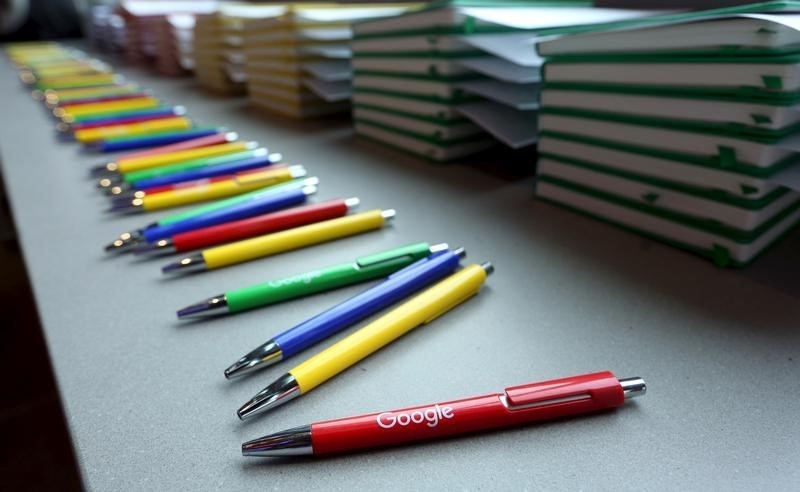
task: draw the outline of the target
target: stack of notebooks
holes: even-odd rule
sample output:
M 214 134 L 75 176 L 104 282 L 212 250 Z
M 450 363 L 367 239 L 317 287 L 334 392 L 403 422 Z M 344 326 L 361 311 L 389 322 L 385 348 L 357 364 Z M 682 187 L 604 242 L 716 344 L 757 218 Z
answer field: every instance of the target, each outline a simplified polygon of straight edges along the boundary
M 206 16 L 199 16 L 196 21 L 193 42 L 193 55 L 195 67 L 195 74 L 200 85 L 208 89 L 227 94 L 240 94 L 245 92 L 246 73 L 244 68 L 246 63 L 243 46 L 243 33 L 246 25 L 259 19 L 276 16 L 284 12 L 285 6 L 275 5 L 221 4 L 218 11 L 214 14 Z
M 514 149 L 534 146 L 538 136 L 536 120 L 539 103 L 541 57 L 536 54 L 535 46 L 541 37 L 560 29 L 583 30 L 594 24 L 642 18 L 650 13 L 630 10 L 594 9 L 582 6 L 587 2 L 561 2 L 448 1 L 436 2 L 423 10 L 391 18 L 359 23 L 354 26 L 353 55 L 353 111 L 356 132 L 362 137 L 438 161 L 452 160 L 489 148 L 501 142 Z
M 192 46 L 193 32 L 195 21 L 195 14 L 170 14 L 163 17 L 157 33 L 157 44 L 156 67 L 161 74 L 174 76 L 186 74 L 193 70 Z
M 161 72 L 167 74 L 177 74 L 181 73 L 179 50 L 172 26 L 168 19 L 171 15 L 180 14 L 191 17 L 196 14 L 205 14 L 214 12 L 217 7 L 217 2 L 212 0 L 201 0 L 189 2 L 183 1 L 169 1 L 155 2 L 139 0 L 126 0 L 120 3 L 119 10 L 125 21 L 126 29 L 125 55 L 131 62 L 154 62 Z
M 740 265 L 748 263 L 800 221 L 800 179 L 800 6 L 800 2 L 776 2 L 664 17 L 651 26 L 568 36 L 541 43 L 538 52 L 546 58 L 541 104 L 537 195 L 575 210 L 710 257 L 719 265 Z
M 253 106 L 297 118 L 320 116 L 350 109 L 352 71 L 350 66 L 352 29 L 350 24 L 359 20 L 397 15 L 417 6 L 413 4 L 354 4 L 340 5 L 328 4 L 306 5 L 290 5 L 282 15 L 253 22 L 245 30 L 245 53 L 247 61 L 248 93 Z

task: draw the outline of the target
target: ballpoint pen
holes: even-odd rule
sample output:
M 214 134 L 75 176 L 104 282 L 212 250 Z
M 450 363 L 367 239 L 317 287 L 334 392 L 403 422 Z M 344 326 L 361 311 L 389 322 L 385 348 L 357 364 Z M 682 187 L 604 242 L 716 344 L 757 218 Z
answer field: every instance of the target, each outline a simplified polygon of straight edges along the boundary
M 124 81 L 121 76 L 114 74 L 98 74 L 94 76 L 85 76 L 71 80 L 43 80 L 35 82 L 34 87 L 39 90 L 58 90 L 84 88 L 88 88 L 115 84 Z
M 267 166 L 263 164 L 259 167 L 225 175 L 203 178 L 157 186 L 148 187 L 143 189 L 132 189 L 115 194 L 111 193 L 113 201 L 122 201 L 127 200 L 131 201 L 137 198 L 142 198 L 146 196 L 152 196 L 160 193 L 204 186 L 214 183 L 225 182 L 240 176 L 246 176 L 252 174 L 260 173 L 268 169 L 273 170 L 286 169 L 290 166 L 283 164 L 273 165 L 267 162 Z
M 646 394 L 646 382 L 640 377 L 618 378 L 610 371 L 594 373 L 510 387 L 500 392 L 451 401 L 319 422 L 271 434 L 242 444 L 242 455 L 247 456 L 279 456 L 326 455 L 433 440 L 578 415 L 598 412 L 622 406 L 629 399 Z
M 94 128 L 117 126 L 155 120 L 175 116 L 184 116 L 186 113 L 186 108 L 182 106 L 174 106 L 172 107 L 164 107 L 130 113 L 124 116 L 120 117 L 87 118 L 80 122 L 70 124 L 61 122 L 56 125 L 56 130 L 60 132 L 65 133 Z
M 60 122 L 55 126 L 59 127 L 63 124 L 72 125 L 76 124 L 89 123 L 104 120 L 126 118 L 140 116 L 144 114 L 151 114 L 158 111 L 162 111 L 170 106 L 164 104 L 160 104 L 152 107 L 126 109 L 78 115 L 67 115 L 62 117 Z
M 395 216 L 395 211 L 391 209 L 383 210 L 377 209 L 279 232 L 256 237 L 208 249 L 162 267 L 162 272 L 166 274 L 175 274 L 196 272 L 220 268 L 292 250 L 370 231 L 380 229 Z
M 268 167 L 258 172 L 237 174 L 227 180 L 202 184 L 196 186 L 144 196 L 140 198 L 128 199 L 123 197 L 112 199 L 112 205 L 109 211 L 119 213 L 131 213 L 148 212 L 228 197 L 260 189 L 297 178 L 305 176 L 306 172 L 303 166 L 289 166 L 275 169 Z
M 157 240 L 150 240 L 134 246 L 133 251 L 137 254 L 145 253 L 152 254 L 167 254 L 194 250 L 247 238 L 294 228 L 335 218 L 345 216 L 359 205 L 359 198 L 338 199 L 279 211 L 268 211 L 259 215 L 251 215 L 234 220 L 221 222 L 204 227 L 194 227 L 190 230 L 176 231 L 175 227 L 166 226 L 162 231 L 168 229 L 174 233 L 168 236 L 161 233 Z M 153 230 L 145 231 L 144 238 L 154 238 Z
M 118 174 L 103 182 L 98 182 L 98 187 L 112 195 L 116 195 L 128 190 L 141 188 L 140 182 L 151 179 L 162 177 L 176 173 L 243 160 L 252 158 L 269 156 L 269 162 L 277 162 L 283 157 L 279 154 L 269 154 L 266 148 L 257 148 L 211 157 L 204 157 L 132 172 Z
M 62 107 L 60 106 L 53 109 L 52 113 L 56 118 L 67 119 L 71 119 L 82 116 L 106 114 L 125 110 L 144 109 L 156 107 L 162 104 L 158 98 L 151 96 L 144 96 L 146 97 L 134 98 L 125 100 L 104 102 L 81 105 Z
M 290 370 L 258 393 L 249 401 L 240 407 L 236 414 L 243 420 L 283 404 L 308 392 L 408 332 L 435 319 L 477 294 L 487 277 L 494 270 L 490 263 L 468 265 L 369 324 Z
M 54 109 L 57 107 L 70 107 L 87 104 L 126 100 L 152 96 L 151 92 L 142 90 L 137 92 L 131 92 L 116 94 L 108 94 L 94 95 L 87 97 L 79 98 L 48 104 L 49 108 Z
M 354 261 L 307 272 L 289 277 L 231 290 L 191 305 L 178 311 L 177 316 L 182 319 L 236 313 L 288 300 L 363 282 L 392 274 L 425 257 L 441 249 L 447 249 L 447 244 L 431 246 L 427 243 L 421 242 L 359 258 Z
M 143 243 L 151 243 L 172 237 L 177 234 L 245 218 L 304 203 L 309 195 L 315 193 L 319 180 L 315 177 L 295 180 L 241 195 L 207 204 L 163 218 L 142 228 L 124 233 L 104 248 L 107 252 L 116 253 L 126 252 Z
M 129 137 L 122 137 L 106 139 L 84 146 L 87 150 L 106 153 L 137 149 L 169 144 L 204 136 L 212 135 L 220 132 L 220 129 L 215 127 L 200 127 L 183 130 L 178 130 L 166 132 L 161 132 L 148 135 Z
M 79 129 L 73 131 L 73 136 L 76 141 L 84 144 L 115 137 L 147 135 L 159 131 L 163 131 L 187 129 L 193 126 L 192 120 L 183 116 L 169 116 L 145 121 L 115 125 L 102 126 L 93 128 Z
M 52 90 L 39 91 L 33 94 L 34 98 L 40 98 L 45 101 L 48 105 L 56 105 L 64 102 L 79 99 L 132 93 L 142 90 L 137 84 L 127 84 L 109 85 L 100 87 L 76 89 Z
M 103 179 L 107 179 L 111 182 L 117 182 L 121 179 L 120 174 L 158 167 L 199 158 L 216 156 L 234 153 L 257 148 L 258 144 L 254 142 L 235 141 L 233 140 L 215 144 L 168 151 L 145 155 L 126 156 L 92 169 L 91 174 L 96 177 Z M 98 185 L 103 186 L 105 182 L 101 181 Z M 226 132 L 226 136 L 232 135 Z
M 147 192 L 153 188 L 196 180 L 205 179 L 228 175 L 232 175 L 275 164 L 282 159 L 282 154 L 268 154 L 266 149 L 256 149 L 253 155 L 245 158 L 235 159 L 229 159 L 225 162 L 210 163 L 192 168 L 176 171 L 134 181 L 133 188 Z
M 459 266 L 461 258 L 466 254 L 462 247 L 449 252 L 447 244 L 439 244 L 407 256 L 418 257 L 416 261 L 408 257 L 404 262 L 407 266 L 393 272 L 387 270 L 387 264 L 382 266 L 388 277 L 382 282 L 277 335 L 240 358 L 226 369 L 224 373 L 226 378 L 231 379 L 255 372 L 290 357 L 328 337 L 366 318 L 453 273 Z M 248 415 L 271 403 L 261 398 L 263 391 L 247 405 L 243 415 Z M 397 257 L 378 258 L 378 264 L 386 261 L 397 262 Z

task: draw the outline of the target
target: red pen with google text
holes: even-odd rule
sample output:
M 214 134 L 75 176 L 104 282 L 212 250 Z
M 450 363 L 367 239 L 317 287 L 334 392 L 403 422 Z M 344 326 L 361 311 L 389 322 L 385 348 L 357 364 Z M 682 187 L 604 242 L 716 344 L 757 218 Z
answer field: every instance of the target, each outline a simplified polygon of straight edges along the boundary
M 275 433 L 242 444 L 242 453 L 246 456 L 263 456 L 322 455 L 343 453 L 437 439 L 542 421 L 611 409 L 623 405 L 627 399 L 646 393 L 645 381 L 638 377 L 619 379 L 610 371 L 594 373 L 506 388 L 503 392 L 447 402 L 398 410 L 320 422 Z

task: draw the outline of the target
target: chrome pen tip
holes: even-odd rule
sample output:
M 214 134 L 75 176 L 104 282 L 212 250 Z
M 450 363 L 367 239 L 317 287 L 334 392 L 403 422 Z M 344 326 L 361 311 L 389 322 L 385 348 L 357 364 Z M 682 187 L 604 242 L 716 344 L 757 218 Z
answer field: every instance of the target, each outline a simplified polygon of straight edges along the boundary
M 131 199 L 127 197 L 113 197 L 111 200 L 111 206 L 105 212 L 111 213 L 126 214 L 144 212 L 144 200 L 141 198 L 135 198 Z
M 295 379 L 290 373 L 286 373 L 267 387 L 258 393 L 249 401 L 237 410 L 238 417 L 243 420 L 250 418 L 256 414 L 270 410 L 300 396 L 300 390 L 299 385 Z
M 491 275 L 494 271 L 495 270 L 494 265 L 490 262 L 485 262 L 480 265 L 482 269 L 483 268 L 487 275 Z
M 387 223 L 388 222 L 393 221 L 396 216 L 396 210 L 394 209 L 386 209 L 381 211 L 381 215 Z
M 166 254 L 176 252 L 176 249 L 170 239 L 162 239 L 154 242 L 140 243 L 133 250 L 133 254 L 138 255 L 147 254 L 151 255 Z
M 646 382 L 640 377 L 632 377 L 630 378 L 620 378 L 619 381 L 623 391 L 625 399 L 634 398 L 646 394 Z
M 224 370 L 224 374 L 227 379 L 232 379 L 252 373 L 281 361 L 283 358 L 281 349 L 277 342 L 270 340 L 249 353 Z
M 193 304 L 177 311 L 177 316 L 179 319 L 198 318 L 206 317 L 224 314 L 228 314 L 227 299 L 224 294 L 222 294 L 205 300 L 199 303 Z M 226 371 L 226 378 L 227 376 L 227 369 Z
M 292 456 L 313 455 L 312 433 L 311 426 L 307 425 L 274 433 L 243 443 L 241 447 L 243 456 L 265 457 L 280 456 Z
M 104 250 L 109 253 L 123 253 L 129 251 L 141 242 L 141 235 L 137 232 L 130 232 L 123 234 L 118 238 L 105 246 Z
M 106 175 L 114 175 L 118 173 L 118 167 L 116 163 L 110 162 L 89 169 L 90 177 L 94 177 L 98 178 L 102 177 Z
M 205 261 L 201 253 L 192 256 L 184 258 L 178 261 L 165 265 L 162 269 L 162 274 L 181 274 L 202 271 L 206 269 Z

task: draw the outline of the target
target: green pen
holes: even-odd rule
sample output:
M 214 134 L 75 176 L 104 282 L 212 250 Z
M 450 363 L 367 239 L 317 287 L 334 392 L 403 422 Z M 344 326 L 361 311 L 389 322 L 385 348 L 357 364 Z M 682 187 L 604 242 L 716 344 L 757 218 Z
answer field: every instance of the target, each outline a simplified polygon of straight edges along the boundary
M 293 276 L 233 290 L 179 310 L 177 314 L 178 318 L 183 319 L 236 313 L 292 299 L 388 276 L 435 252 L 448 249 L 448 244 L 437 244 L 432 246 L 425 242 L 420 242 L 356 259 L 355 261 L 308 272 Z
M 115 240 L 104 247 L 105 251 L 111 253 L 120 253 L 128 251 L 141 242 L 142 233 L 146 228 L 161 225 L 167 225 L 211 212 L 243 202 L 263 195 L 294 188 L 318 185 L 319 180 L 316 176 L 307 178 L 296 179 L 228 198 L 216 201 L 190 209 L 184 212 L 168 216 L 139 229 L 123 233 Z
M 256 148 L 258 144 L 250 141 L 247 145 L 253 149 L 211 157 L 200 158 L 181 162 L 174 164 L 152 168 L 121 174 L 120 177 L 124 182 L 114 184 L 109 180 L 99 183 L 99 187 L 104 188 L 112 195 L 117 195 L 136 186 L 137 182 L 143 180 L 206 167 L 230 163 L 235 161 L 268 155 L 268 150 L 264 148 Z M 107 182 L 110 186 L 104 186 Z

